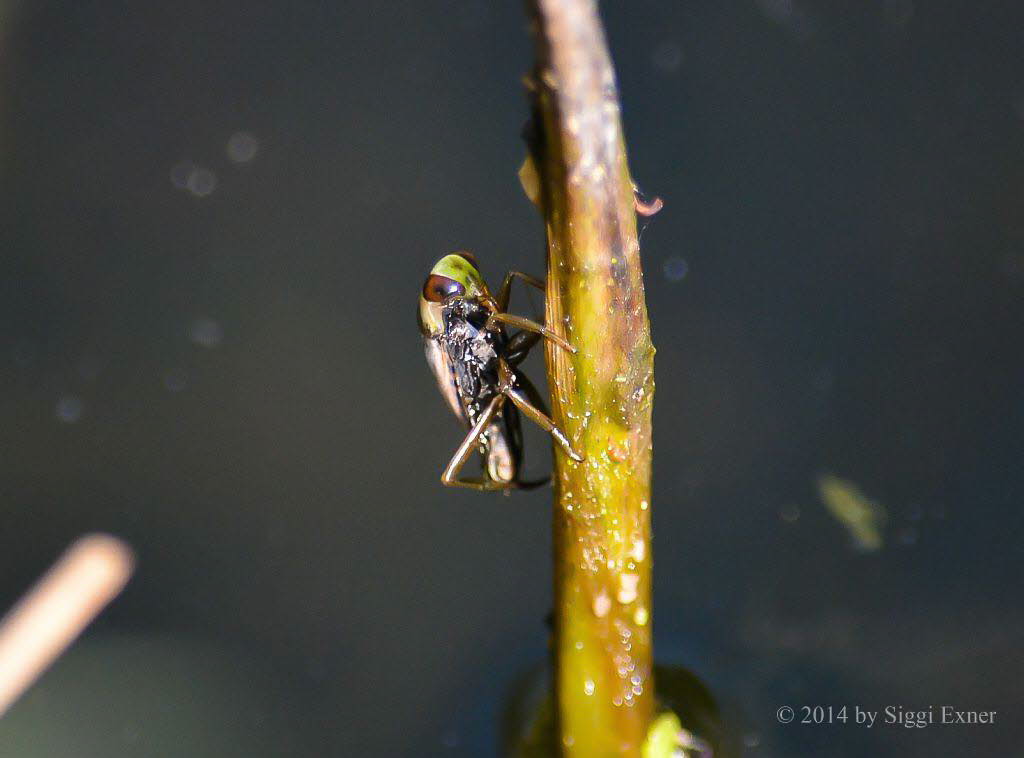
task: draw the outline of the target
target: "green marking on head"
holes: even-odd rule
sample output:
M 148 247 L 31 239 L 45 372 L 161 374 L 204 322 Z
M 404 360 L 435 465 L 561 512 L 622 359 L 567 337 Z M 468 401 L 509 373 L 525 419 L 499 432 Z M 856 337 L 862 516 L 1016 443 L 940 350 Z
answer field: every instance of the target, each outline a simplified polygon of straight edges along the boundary
M 447 299 L 453 296 L 463 297 L 472 300 L 490 295 L 477 267 L 475 258 L 468 252 L 458 252 L 445 255 L 435 264 L 427 278 L 421 291 L 419 309 L 419 320 L 421 331 L 428 336 L 435 336 L 443 330 L 442 315 L 442 306 Z
M 465 289 L 464 296 L 471 298 L 483 296 L 488 292 L 472 254 L 461 252 L 444 255 L 434 266 L 431 271 L 431 275 L 443 276 L 461 285 Z

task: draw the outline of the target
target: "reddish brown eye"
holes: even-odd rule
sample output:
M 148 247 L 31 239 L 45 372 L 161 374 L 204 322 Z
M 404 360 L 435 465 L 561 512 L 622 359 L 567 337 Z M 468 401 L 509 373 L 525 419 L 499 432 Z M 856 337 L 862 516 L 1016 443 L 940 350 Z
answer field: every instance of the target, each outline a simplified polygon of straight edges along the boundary
M 424 285 L 422 293 L 424 298 L 430 302 L 441 302 L 448 297 L 455 295 L 461 295 L 465 293 L 465 287 L 457 281 L 439 274 L 431 274 L 427 279 Z

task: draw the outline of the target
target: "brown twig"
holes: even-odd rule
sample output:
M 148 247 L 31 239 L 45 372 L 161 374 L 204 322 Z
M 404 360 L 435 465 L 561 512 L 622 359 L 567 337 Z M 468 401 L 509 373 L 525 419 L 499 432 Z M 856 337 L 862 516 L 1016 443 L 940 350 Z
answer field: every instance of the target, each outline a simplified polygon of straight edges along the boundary
M 530 0 L 538 61 L 530 83 L 534 107 L 533 130 L 528 136 L 539 183 L 539 201 L 546 223 L 548 240 L 547 323 L 564 334 L 579 351 L 574 355 L 547 346 L 547 363 L 555 419 L 586 457 L 577 465 L 556 449 L 556 498 L 554 511 L 556 700 L 562 751 L 571 756 L 640 755 L 653 710 L 650 591 L 651 585 L 650 522 L 651 420 L 653 388 L 653 360 L 637 239 L 634 190 L 627 163 L 613 69 L 594 0 Z

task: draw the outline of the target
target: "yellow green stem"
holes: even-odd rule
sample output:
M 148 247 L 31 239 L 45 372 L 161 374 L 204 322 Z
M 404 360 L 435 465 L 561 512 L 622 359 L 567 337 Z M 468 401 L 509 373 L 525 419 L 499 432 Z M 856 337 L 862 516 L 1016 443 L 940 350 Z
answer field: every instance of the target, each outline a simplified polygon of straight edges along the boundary
M 586 460 L 577 464 L 556 448 L 554 527 L 555 593 L 555 680 L 558 726 L 564 756 L 639 756 L 653 713 L 650 518 L 651 428 L 654 350 L 651 344 L 640 263 L 633 188 L 626 157 L 613 69 L 594 0 L 531 0 L 538 65 L 530 81 L 534 107 L 534 129 L 530 138 L 548 241 L 546 322 L 578 348 L 574 355 L 549 344 L 546 352 L 554 418 Z

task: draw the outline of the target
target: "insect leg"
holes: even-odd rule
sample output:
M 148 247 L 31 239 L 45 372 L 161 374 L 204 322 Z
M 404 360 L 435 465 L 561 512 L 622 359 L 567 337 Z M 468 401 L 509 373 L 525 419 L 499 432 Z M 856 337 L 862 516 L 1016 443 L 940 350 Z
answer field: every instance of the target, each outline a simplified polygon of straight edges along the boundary
M 571 353 L 577 353 L 576 349 L 563 338 L 548 328 L 529 319 L 502 312 L 491 313 L 486 325 L 491 326 L 495 323 L 502 323 L 526 331 L 535 332 L 542 335 L 564 349 Z
M 514 374 L 516 383 L 532 404 L 536 408 L 547 416 L 550 416 L 550 412 L 545 401 L 532 382 L 523 373 L 517 372 Z
M 518 332 L 511 337 L 507 345 L 504 357 L 507 362 L 512 366 L 516 366 L 524 360 L 530 351 L 536 344 L 541 336 L 538 332 Z
M 458 474 L 480 443 L 479 439 L 505 401 L 505 397 L 499 394 L 492 399 L 456 451 L 454 455 L 442 474 L 441 481 L 445 486 L 456 487 L 463 487 L 479 490 L 490 490 L 507 489 L 516 486 L 487 479 L 467 480 L 459 479 Z
M 522 392 L 533 405 L 535 409 L 539 411 L 550 421 L 550 413 L 545 402 L 540 393 L 529 379 L 523 373 L 515 373 L 515 380 Z M 555 430 L 552 434 L 556 432 L 564 438 L 565 434 L 555 426 Z
M 551 480 L 549 476 L 541 479 L 528 481 L 517 480 L 511 485 L 518 489 L 527 490 L 535 489 L 543 486 L 549 484 Z
M 570 442 L 563 432 L 556 426 L 552 419 L 535 406 L 531 402 L 525 393 L 513 387 L 507 387 L 502 391 L 525 415 L 551 434 L 554 439 L 561 445 L 570 458 L 578 462 L 584 459 L 574 451 Z
M 513 270 L 507 273 L 504 279 L 497 298 L 497 303 L 500 311 L 506 311 L 508 307 L 510 299 L 510 290 L 513 279 L 518 277 L 523 281 L 543 291 L 546 287 L 541 280 L 519 271 Z

